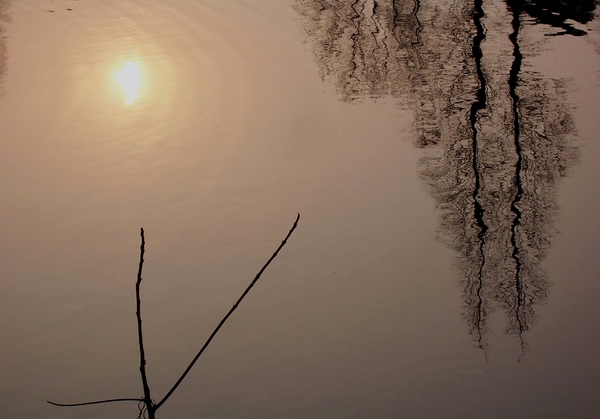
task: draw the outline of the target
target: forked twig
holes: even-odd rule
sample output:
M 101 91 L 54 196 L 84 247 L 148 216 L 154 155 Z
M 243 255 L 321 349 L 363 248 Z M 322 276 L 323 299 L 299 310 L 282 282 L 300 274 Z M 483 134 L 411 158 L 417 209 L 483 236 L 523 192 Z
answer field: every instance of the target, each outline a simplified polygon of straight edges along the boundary
M 285 245 L 287 241 L 297 226 L 301 215 L 298 212 L 296 220 L 286 236 L 273 254 L 256 275 L 253 280 L 213 331 L 202 347 L 173 386 L 161 400 L 155 404 L 151 398 L 150 391 L 145 368 L 146 364 L 142 332 L 141 306 L 140 289 L 144 259 L 145 247 L 145 240 L 143 227 L 140 231 L 141 240 L 139 265 L 136 284 L 136 311 L 140 358 L 140 371 L 144 393 L 144 398 L 127 398 L 111 399 L 72 404 L 63 404 L 47 401 L 49 403 L 56 406 L 67 407 L 126 401 L 135 401 L 144 404 L 149 415 L 149 419 L 154 419 L 156 410 L 163 405 L 181 383 L 232 313 L 237 309 L 239 305 L 259 279 L 263 273 Z

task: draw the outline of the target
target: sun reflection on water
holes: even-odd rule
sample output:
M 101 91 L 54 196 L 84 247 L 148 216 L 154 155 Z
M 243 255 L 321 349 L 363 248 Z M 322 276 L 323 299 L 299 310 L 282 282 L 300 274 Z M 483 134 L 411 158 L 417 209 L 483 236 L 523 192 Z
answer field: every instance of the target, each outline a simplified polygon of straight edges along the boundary
M 141 74 L 139 62 L 127 62 L 117 71 L 114 72 L 117 83 L 121 86 L 125 95 L 126 104 L 130 105 L 134 104 L 136 100 L 141 96 L 139 92 L 142 82 Z

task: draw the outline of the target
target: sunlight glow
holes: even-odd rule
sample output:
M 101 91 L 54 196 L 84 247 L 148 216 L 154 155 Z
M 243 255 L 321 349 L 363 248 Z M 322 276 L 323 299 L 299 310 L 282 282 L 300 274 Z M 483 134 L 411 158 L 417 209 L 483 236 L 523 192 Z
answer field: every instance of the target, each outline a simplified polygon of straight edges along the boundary
M 125 95 L 126 103 L 130 105 L 134 104 L 136 99 L 140 97 L 139 91 L 142 83 L 141 73 L 139 66 L 139 62 L 126 62 L 121 69 L 115 72 L 115 78 L 117 82 L 123 90 Z

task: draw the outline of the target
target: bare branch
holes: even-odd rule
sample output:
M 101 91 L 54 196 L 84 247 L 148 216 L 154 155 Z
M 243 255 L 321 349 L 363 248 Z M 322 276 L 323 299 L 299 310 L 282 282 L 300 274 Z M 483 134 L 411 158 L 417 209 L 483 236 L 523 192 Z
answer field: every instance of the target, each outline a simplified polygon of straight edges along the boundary
M 146 373 L 146 362 L 143 341 L 142 328 L 140 286 L 142 281 L 142 273 L 144 260 L 145 246 L 144 228 L 140 229 L 141 242 L 140 249 L 140 255 L 136 286 L 136 315 L 137 319 L 140 361 L 140 371 L 144 392 L 144 398 L 128 398 L 108 399 L 82 403 L 68 404 L 64 404 L 47 401 L 50 404 L 57 406 L 66 407 L 81 406 L 106 403 L 129 401 L 134 401 L 140 403 L 140 417 L 148 413 L 148 419 L 155 419 L 155 413 L 161 405 L 163 405 L 176 389 L 211 342 L 225 322 L 237 308 L 242 301 L 283 247 L 297 226 L 301 215 L 298 213 L 295 222 L 282 242 L 273 254 L 256 275 L 254 279 L 214 330 L 195 357 L 174 385 L 159 403 L 155 404 L 151 398 L 149 386 Z
M 82 406 L 87 405 L 106 403 L 117 402 L 130 401 L 134 401 L 139 402 L 144 401 L 144 399 L 138 398 L 120 398 L 116 399 L 111 399 L 96 401 L 81 403 L 70 404 L 66 404 L 56 403 L 51 401 L 47 401 L 47 403 L 57 406 L 64 407 Z
M 140 290 L 140 286 L 142 279 L 142 273 L 145 249 L 145 241 L 143 228 L 141 228 L 140 233 L 141 237 L 140 256 L 137 278 L 136 285 L 136 309 L 139 342 L 140 360 L 140 370 L 144 392 L 144 398 L 121 398 L 71 404 L 64 404 L 47 401 L 50 404 L 57 406 L 66 407 L 81 406 L 105 403 L 128 401 L 144 402 L 151 418 L 154 418 L 154 414 L 155 410 L 153 402 L 150 396 L 150 390 L 147 380 L 145 368 L 146 362 L 144 352 L 142 332 L 141 307 Z
M 152 418 L 153 416 L 154 408 L 150 393 L 150 390 L 146 373 L 146 364 L 143 341 L 142 328 L 141 309 L 140 286 L 142 279 L 142 273 L 144 260 L 145 244 L 144 229 L 141 227 L 140 232 L 141 239 L 139 263 L 136 286 L 136 311 L 139 343 L 140 363 L 140 371 L 144 394 L 144 398 L 143 400 Z
M 282 242 L 267 262 L 266 262 L 250 284 L 242 294 L 233 306 L 221 321 L 212 333 L 200 350 L 174 385 L 164 397 L 154 406 L 155 410 L 164 404 L 183 380 L 215 336 L 226 321 L 235 310 L 261 276 L 265 270 L 278 254 L 281 249 L 282 249 L 293 232 L 296 228 L 301 215 L 298 213 L 297 217 L 292 227 Z

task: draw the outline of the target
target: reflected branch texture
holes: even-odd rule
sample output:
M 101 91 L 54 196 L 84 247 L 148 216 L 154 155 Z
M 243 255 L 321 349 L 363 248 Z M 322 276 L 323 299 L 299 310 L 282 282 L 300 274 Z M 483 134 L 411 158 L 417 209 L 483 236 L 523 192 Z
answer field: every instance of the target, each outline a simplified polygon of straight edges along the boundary
M 562 29 L 558 34 L 581 35 L 586 33 L 567 22 L 589 23 L 593 18 L 595 0 L 571 2 L 567 7 L 561 1 L 475 0 L 395 0 L 381 1 L 297 0 L 294 7 L 304 19 L 304 28 L 311 43 L 323 79 L 333 81 L 343 100 L 350 102 L 367 98 L 392 97 L 415 112 L 415 145 L 423 151 L 421 174 L 436 202 L 441 215 L 440 238 L 458 252 L 464 302 L 463 313 L 477 346 L 485 350 L 489 314 L 500 309 L 507 317 L 505 333 L 517 337 L 524 352 L 526 348 L 525 334 L 535 322 L 535 306 L 547 297 L 549 284 L 541 265 L 555 233 L 553 225 L 557 210 L 556 183 L 577 160 L 577 150 L 572 141 L 576 131 L 565 98 L 565 81 L 545 79 L 527 66 L 527 60 L 540 45 L 532 40 L 531 31 Z
M 6 72 L 7 50 L 6 45 L 5 24 L 9 21 L 8 10 L 10 3 L 8 0 L 0 0 L 0 96 L 4 90 L 2 90 L 3 80 Z

